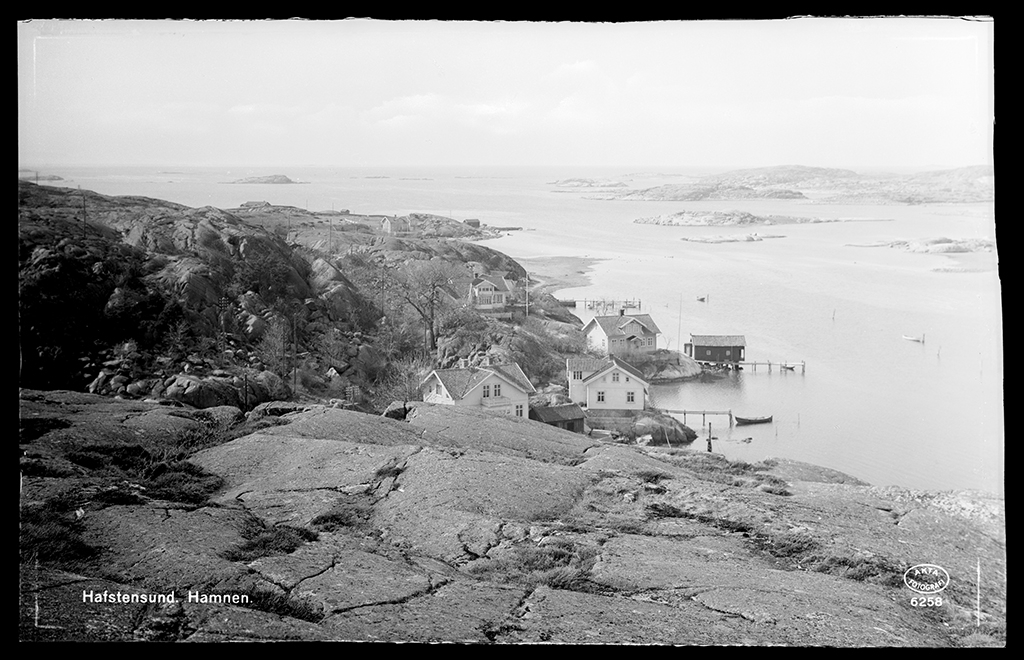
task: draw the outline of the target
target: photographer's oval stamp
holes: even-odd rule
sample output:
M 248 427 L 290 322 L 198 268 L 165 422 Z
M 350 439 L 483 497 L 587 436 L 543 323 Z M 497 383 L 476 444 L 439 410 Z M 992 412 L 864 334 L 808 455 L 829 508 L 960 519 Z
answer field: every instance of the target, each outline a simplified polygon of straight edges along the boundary
M 941 592 L 948 586 L 950 579 L 948 572 L 940 566 L 931 564 L 921 564 L 910 567 L 904 574 L 904 583 L 914 592 L 926 595 L 937 594 Z

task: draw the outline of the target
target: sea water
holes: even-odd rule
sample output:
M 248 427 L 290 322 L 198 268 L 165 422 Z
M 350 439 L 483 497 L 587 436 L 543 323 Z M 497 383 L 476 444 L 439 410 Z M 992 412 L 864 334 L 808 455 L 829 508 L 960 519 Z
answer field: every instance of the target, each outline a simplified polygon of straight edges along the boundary
M 730 427 L 727 416 L 686 415 L 686 423 L 702 435 L 694 446 L 703 449 L 710 433 L 714 450 L 735 459 L 793 458 L 840 470 L 873 484 L 926 489 L 978 489 L 1003 494 L 1003 383 L 1000 291 L 995 255 L 975 255 L 966 268 L 948 256 L 864 246 L 941 237 L 995 240 L 992 204 L 892 205 L 827 205 L 808 200 L 754 200 L 723 202 L 609 201 L 589 198 L 602 191 L 554 186 L 554 181 L 578 176 L 619 180 L 634 188 L 687 181 L 704 172 L 697 169 L 640 173 L 634 170 L 459 168 L 292 168 L 282 171 L 248 168 L 165 168 L 51 169 L 66 180 L 53 183 L 115 195 L 142 195 L 194 206 L 238 207 L 247 200 L 318 210 L 347 209 L 353 213 L 430 213 L 523 229 L 483 243 L 530 265 L 530 257 L 583 256 L 595 259 L 588 286 L 557 292 L 560 298 L 608 300 L 640 299 L 640 313 L 651 314 L 661 331 L 659 346 L 677 349 L 693 334 L 744 334 L 747 361 L 802 363 L 793 371 L 757 367 L 709 380 L 651 386 L 653 405 L 673 410 L 730 410 L 737 416 L 773 416 L 772 424 Z M 636 224 L 632 220 L 680 211 L 740 210 L 761 215 L 784 215 L 853 220 L 849 222 L 767 226 L 681 227 Z M 302 185 L 228 184 L 240 178 L 283 173 Z M 778 236 L 750 242 L 700 243 L 681 239 L 754 234 Z M 585 322 L 595 313 L 580 305 L 574 312 Z M 907 341 L 903 335 L 925 337 L 924 343 Z

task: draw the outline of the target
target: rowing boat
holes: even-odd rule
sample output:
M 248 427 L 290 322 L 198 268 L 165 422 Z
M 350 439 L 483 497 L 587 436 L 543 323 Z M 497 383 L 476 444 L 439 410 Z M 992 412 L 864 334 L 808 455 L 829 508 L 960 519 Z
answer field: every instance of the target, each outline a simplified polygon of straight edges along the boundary
M 772 421 L 773 416 L 769 415 L 770 416 L 754 417 L 750 417 L 750 418 L 735 416 L 736 425 L 747 425 L 769 423 Z
M 903 339 L 911 341 L 920 343 L 924 343 L 926 337 L 923 335 L 919 337 L 915 337 L 911 336 L 903 335 Z

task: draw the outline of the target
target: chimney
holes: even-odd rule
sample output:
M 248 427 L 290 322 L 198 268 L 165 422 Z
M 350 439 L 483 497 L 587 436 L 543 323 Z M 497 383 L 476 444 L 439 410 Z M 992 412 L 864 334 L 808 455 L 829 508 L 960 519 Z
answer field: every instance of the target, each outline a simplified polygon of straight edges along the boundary
M 619 311 L 619 315 L 620 317 L 624 316 L 625 309 L 620 309 Z

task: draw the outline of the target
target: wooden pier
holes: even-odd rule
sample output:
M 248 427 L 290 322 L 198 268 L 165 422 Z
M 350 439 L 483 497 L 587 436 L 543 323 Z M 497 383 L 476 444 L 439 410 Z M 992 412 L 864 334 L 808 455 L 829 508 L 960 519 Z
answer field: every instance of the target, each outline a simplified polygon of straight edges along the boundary
M 616 300 L 600 299 L 584 299 L 575 301 L 573 307 L 581 303 L 587 309 L 598 311 L 604 313 L 609 311 L 633 309 L 640 311 L 643 302 L 639 299 Z
M 767 367 L 767 371 L 771 373 L 774 367 L 782 371 L 796 371 L 798 367 L 802 375 L 806 372 L 806 361 L 796 362 L 749 361 L 733 362 L 713 362 L 698 360 L 697 362 L 703 366 L 712 365 L 720 368 L 731 369 L 735 369 L 738 367 L 751 367 L 752 371 L 756 372 L 758 366 Z
M 711 415 L 727 415 L 729 418 L 729 424 L 731 428 L 734 424 L 734 417 L 731 410 L 684 410 L 662 409 L 658 408 L 658 412 L 681 414 L 683 415 L 683 423 L 686 424 L 686 416 L 690 414 L 696 415 L 698 414 L 702 416 L 702 428 L 704 425 L 706 420 L 706 416 Z

